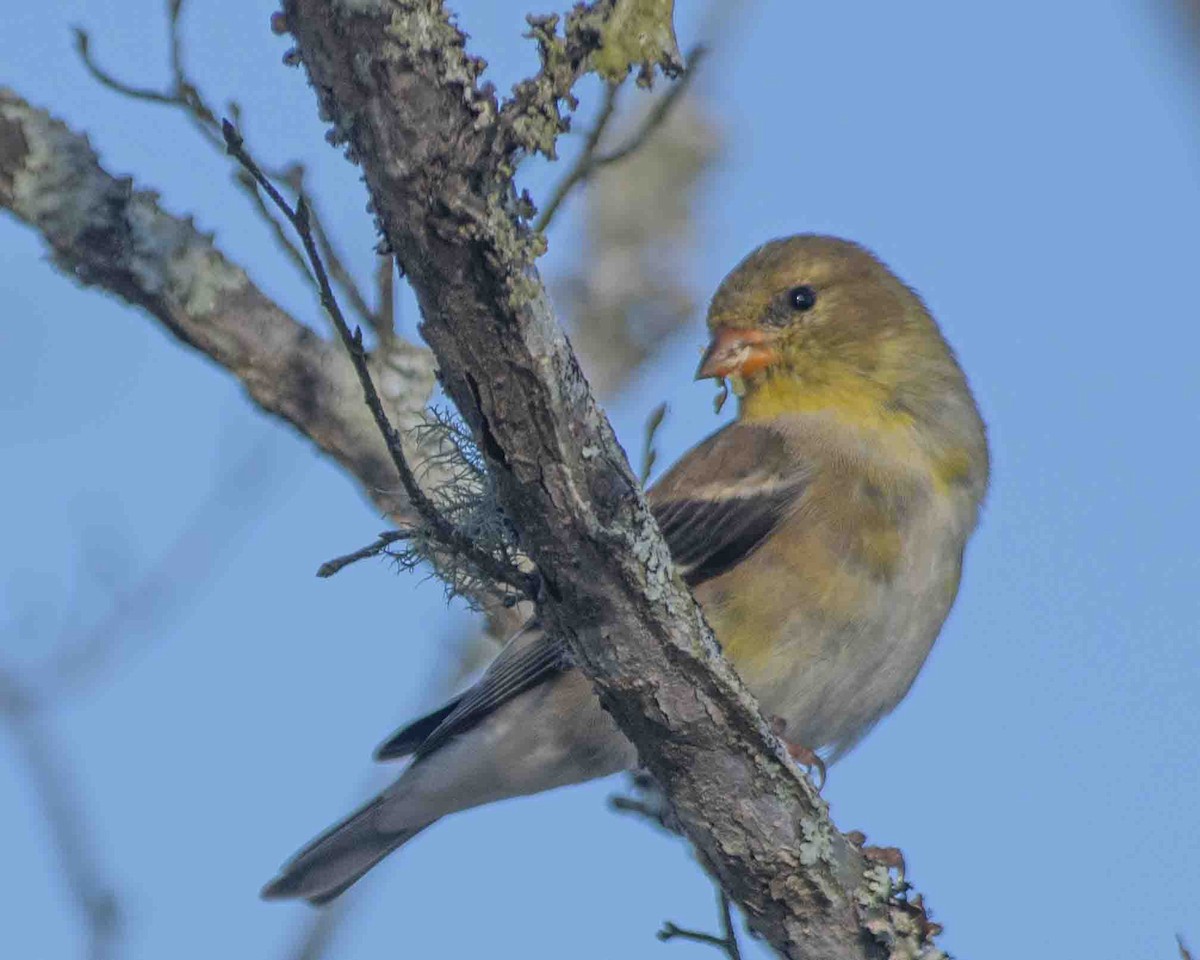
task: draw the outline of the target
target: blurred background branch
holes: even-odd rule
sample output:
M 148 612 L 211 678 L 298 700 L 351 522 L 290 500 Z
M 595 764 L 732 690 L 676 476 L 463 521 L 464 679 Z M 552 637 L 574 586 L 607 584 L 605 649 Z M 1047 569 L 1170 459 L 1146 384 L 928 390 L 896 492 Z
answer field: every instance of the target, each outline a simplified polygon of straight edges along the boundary
M 98 855 L 95 832 L 83 802 L 85 791 L 73 770 L 70 753 L 52 734 L 45 701 L 20 680 L 12 667 L 0 665 L 0 722 L 11 737 L 36 801 L 42 813 L 60 876 L 83 933 L 88 960 L 110 960 L 120 954 L 124 912 L 120 897 Z
M 133 640 L 163 641 L 172 621 L 200 598 L 223 557 L 237 548 L 280 479 L 279 460 L 271 444 L 263 439 L 242 455 L 219 466 L 209 497 L 193 507 L 181 533 L 141 577 L 126 583 L 108 583 L 107 609 L 87 625 L 89 611 L 81 608 L 82 581 L 116 577 L 114 542 L 84 544 L 84 563 L 76 573 L 75 598 L 55 603 L 58 621 L 53 638 L 43 637 L 36 617 L 18 614 L 4 634 L 2 645 L 11 657 L 17 649 L 35 647 L 42 651 L 41 662 L 21 668 L 14 662 L 0 664 L 0 721 L 12 738 L 43 815 L 65 887 L 76 910 L 92 960 L 108 960 L 122 953 L 123 918 L 128 913 L 105 865 L 86 801 L 87 792 L 73 766 L 72 750 L 53 733 L 53 714 L 90 685 L 99 682 L 121 657 L 131 657 Z M 87 562 L 101 555 L 104 562 Z

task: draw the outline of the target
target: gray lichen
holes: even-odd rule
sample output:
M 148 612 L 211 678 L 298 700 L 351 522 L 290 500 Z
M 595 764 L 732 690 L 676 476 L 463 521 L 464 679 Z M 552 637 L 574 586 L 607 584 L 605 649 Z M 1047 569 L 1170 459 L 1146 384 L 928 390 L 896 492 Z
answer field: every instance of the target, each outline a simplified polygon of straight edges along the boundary
M 417 478 L 429 491 L 431 499 L 438 512 L 481 551 L 499 562 L 519 567 L 527 565 L 527 560 L 521 552 L 515 529 L 501 509 L 495 484 L 470 429 L 450 411 L 434 408 L 424 412 L 420 423 L 408 432 L 406 446 L 422 457 L 415 467 Z M 400 568 L 409 570 L 423 563 L 432 563 L 445 585 L 448 597 L 462 596 L 472 605 L 488 582 L 466 559 L 449 555 L 417 525 L 403 547 L 387 551 Z M 436 485 L 427 482 L 431 475 L 437 475 Z
M 130 245 L 127 265 L 143 290 L 166 298 L 192 317 L 204 317 L 216 311 L 228 296 L 244 288 L 249 283 L 245 273 L 218 253 L 207 238 L 195 232 L 190 225 L 163 212 L 150 194 L 135 193 L 126 208 L 125 218 Z
M 812 818 L 806 817 L 800 820 L 800 828 L 804 839 L 798 847 L 801 865 L 812 867 L 820 863 L 834 863 L 834 849 L 831 825 L 827 818 Z

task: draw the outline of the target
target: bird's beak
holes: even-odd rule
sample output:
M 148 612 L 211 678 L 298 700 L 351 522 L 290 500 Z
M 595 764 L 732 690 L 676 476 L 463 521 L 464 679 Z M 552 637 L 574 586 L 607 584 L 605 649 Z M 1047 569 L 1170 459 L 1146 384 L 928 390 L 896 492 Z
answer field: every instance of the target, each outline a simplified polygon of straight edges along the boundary
M 780 358 L 773 344 L 774 337 L 770 333 L 760 330 L 721 327 L 716 331 L 710 344 L 703 356 L 695 377 L 697 380 L 735 376 L 749 376 L 775 363 Z

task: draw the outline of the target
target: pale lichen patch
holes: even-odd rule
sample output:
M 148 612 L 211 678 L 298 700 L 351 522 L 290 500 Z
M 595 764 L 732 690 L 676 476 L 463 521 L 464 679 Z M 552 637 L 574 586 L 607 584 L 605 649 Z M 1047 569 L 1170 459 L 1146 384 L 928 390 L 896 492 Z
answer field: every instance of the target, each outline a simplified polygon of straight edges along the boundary
M 130 200 L 125 213 L 129 238 L 128 265 L 140 288 L 163 297 L 180 307 L 190 316 L 201 317 L 212 314 L 228 295 L 245 288 L 248 280 L 244 272 L 220 255 L 207 239 L 194 232 L 189 225 L 165 214 L 148 194 L 138 192 Z
M 85 284 L 95 276 L 94 253 L 103 252 L 107 270 L 115 264 L 129 273 L 139 289 L 199 317 L 210 315 L 226 295 L 244 289 L 249 282 L 245 274 L 214 249 L 210 238 L 198 233 L 190 222 L 173 217 L 160 209 L 155 193 L 133 190 L 129 179 L 115 179 L 103 171 L 87 138 L 72 132 L 66 126 L 21 103 L 6 101 L 0 104 L 4 119 L 19 122 L 26 148 L 24 162 L 12 180 L 12 206 L 15 213 L 35 224 L 50 243 L 56 258 Z
M 418 0 L 395 0 L 387 5 L 391 15 L 387 31 L 396 41 L 406 57 L 412 59 L 423 58 L 433 63 L 440 79 L 445 83 L 459 85 L 465 103 L 478 115 L 493 115 L 494 105 L 490 92 L 478 89 L 475 83 L 486 67 L 486 61 L 465 52 L 465 37 L 441 3 L 423 3 Z
M 643 571 L 644 595 L 654 603 L 671 595 L 673 569 L 670 555 L 661 536 L 651 522 L 648 511 L 642 518 L 642 523 L 634 529 L 634 534 L 629 544 L 630 550 Z
M 827 817 L 816 818 L 804 817 L 799 822 L 803 839 L 799 846 L 799 856 L 801 864 L 807 867 L 811 867 L 823 862 L 831 864 L 834 860 L 834 850 L 831 827 Z
M 16 214 L 37 226 L 54 246 L 71 246 L 83 235 L 110 218 L 109 208 L 122 202 L 129 189 L 129 183 L 114 180 L 99 168 L 98 159 L 86 137 L 74 133 L 62 124 L 20 101 L 0 101 L 0 117 L 19 125 L 24 138 L 26 150 L 23 163 L 13 176 L 11 206 Z

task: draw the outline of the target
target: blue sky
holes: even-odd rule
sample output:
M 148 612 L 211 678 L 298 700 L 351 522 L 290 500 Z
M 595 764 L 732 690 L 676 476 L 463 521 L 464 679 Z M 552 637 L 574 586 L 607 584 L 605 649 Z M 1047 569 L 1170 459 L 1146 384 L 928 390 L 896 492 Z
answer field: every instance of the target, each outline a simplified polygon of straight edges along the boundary
M 1196 252 L 1200 247 L 1200 122 L 1196 83 L 1152 5 L 1128 2 L 819 4 L 752 3 L 701 81 L 729 145 L 705 189 L 692 279 L 705 298 L 728 268 L 764 238 L 804 230 L 835 232 L 869 244 L 925 296 L 962 357 L 991 428 L 996 478 L 955 612 L 910 698 L 832 773 L 826 790 L 838 825 L 901 847 L 955 954 L 986 960 L 1019 949 L 1039 956 L 1172 957 L 1177 930 L 1200 943 L 1194 864 L 1200 860 L 1200 590 Z M 101 676 L 51 716 L 90 815 L 97 858 L 124 898 L 128 958 L 282 957 L 306 908 L 259 903 L 256 890 L 285 856 L 368 790 L 373 744 L 439 695 L 439 654 L 464 625 L 433 585 L 368 564 L 318 582 L 316 564 L 370 539 L 381 523 L 347 480 L 304 443 L 260 416 L 229 379 L 123 306 L 65 282 L 45 263 L 36 237 L 0 218 L 0 454 L 7 494 L 0 502 L 0 614 L 6 663 L 40 664 L 73 594 L 86 623 L 106 616 L 111 590 L 77 573 L 89 544 L 104 548 L 97 565 L 118 586 L 170 556 L 169 616 L 133 624 Z M 610 781 L 454 816 L 415 841 L 365 882 L 331 956 L 702 956 L 704 946 L 656 942 L 659 923 L 714 927 L 710 887 L 682 845 L 605 810 Z M 98 56 L 136 81 L 164 75 L 160 5 L 132 0 L 106 19 L 95 4 L 50 0 L 5 11 L 4 75 L 24 95 L 90 132 L 108 167 L 159 189 L 169 210 L 193 213 L 274 297 L 316 324 L 320 316 L 229 183 L 227 169 L 176 116 L 122 100 L 87 80 L 71 53 L 70 24 L 89 25 Z M 256 142 L 309 163 L 339 235 L 365 258 L 374 240 L 355 171 L 323 143 L 311 95 L 267 28 L 270 4 L 213 0 L 188 12 L 191 63 L 216 98 L 241 98 Z M 82 947 L 32 794 L 9 739 L 0 735 L 0 956 L 36 960 L 77 955 Z M 689 378 L 702 335 L 699 316 L 610 411 L 621 435 L 636 450 L 645 412 L 663 398 L 673 407 L 659 440 L 664 465 L 713 428 L 710 387 Z M 535 65 L 531 43 L 520 38 L 525 4 L 476 0 L 455 5 L 501 90 Z M 238 478 L 236 502 L 193 517 L 219 480 L 251 453 L 258 484 Z M 573 262 L 568 221 L 543 265 L 549 275 Z M 536 164 L 522 174 L 543 197 L 555 172 Z M 699 5 L 683 0 L 682 42 L 694 37 Z

